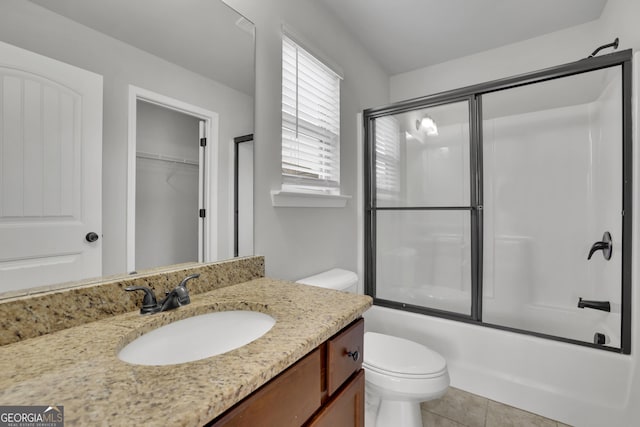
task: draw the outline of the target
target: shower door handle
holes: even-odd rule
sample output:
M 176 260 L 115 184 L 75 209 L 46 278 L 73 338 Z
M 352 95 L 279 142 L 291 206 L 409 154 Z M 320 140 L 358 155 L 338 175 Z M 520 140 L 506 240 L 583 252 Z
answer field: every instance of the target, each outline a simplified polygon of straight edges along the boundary
M 603 235 L 602 241 L 595 242 L 590 249 L 587 259 L 590 260 L 592 256 L 596 251 L 601 250 L 603 251 L 603 255 L 606 260 L 610 260 L 612 255 L 612 240 L 611 236 L 609 232 L 605 232 Z

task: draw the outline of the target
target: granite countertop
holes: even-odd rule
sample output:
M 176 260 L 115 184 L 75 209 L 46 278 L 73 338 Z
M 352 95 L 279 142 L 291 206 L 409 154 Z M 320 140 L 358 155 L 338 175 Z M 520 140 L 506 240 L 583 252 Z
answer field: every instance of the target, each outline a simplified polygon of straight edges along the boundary
M 0 347 L 0 405 L 64 405 L 65 425 L 103 425 L 114 426 L 147 425 L 198 426 L 210 421 L 277 375 L 361 315 L 373 303 L 370 297 L 263 278 L 192 296 L 192 304 L 167 312 L 141 317 L 138 312 L 128 313 Z M 127 364 L 117 358 L 117 351 L 143 333 L 173 321 L 209 312 L 234 309 L 244 309 L 264 312 L 277 319 L 274 327 L 262 337 L 245 346 L 220 355 L 198 361 L 166 366 L 144 366 Z

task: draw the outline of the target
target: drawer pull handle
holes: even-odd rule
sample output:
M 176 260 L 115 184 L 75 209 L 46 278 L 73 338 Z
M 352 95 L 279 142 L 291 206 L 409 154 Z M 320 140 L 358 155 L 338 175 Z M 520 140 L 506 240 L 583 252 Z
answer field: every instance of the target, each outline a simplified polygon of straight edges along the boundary
M 346 352 L 346 355 L 351 358 L 354 360 L 352 361 L 358 361 L 360 357 L 358 350 L 354 350 L 356 351 L 350 351 Z

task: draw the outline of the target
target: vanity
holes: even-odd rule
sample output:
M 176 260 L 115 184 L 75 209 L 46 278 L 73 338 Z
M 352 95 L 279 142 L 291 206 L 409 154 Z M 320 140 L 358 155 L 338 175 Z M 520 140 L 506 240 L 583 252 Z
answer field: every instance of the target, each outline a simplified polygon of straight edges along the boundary
M 207 425 L 212 427 L 233 426 L 293 426 L 302 425 L 318 427 L 323 426 L 364 426 L 364 372 L 362 368 L 362 357 L 364 322 L 362 318 L 346 327 L 271 381 L 215 420 Z
M 296 426 L 363 425 L 364 393 L 364 373 L 362 369 L 363 312 L 373 303 L 369 297 L 261 277 L 192 295 L 191 304 L 169 311 L 142 317 L 137 310 L 0 346 L 0 405 L 63 405 L 66 425 L 118 425 L 251 426 L 255 425 Z M 266 334 L 249 344 L 219 355 L 191 362 L 164 366 L 144 366 L 124 362 L 116 356 L 123 347 L 147 332 L 176 321 L 207 313 L 231 310 L 246 310 L 262 312 L 274 318 L 276 323 Z

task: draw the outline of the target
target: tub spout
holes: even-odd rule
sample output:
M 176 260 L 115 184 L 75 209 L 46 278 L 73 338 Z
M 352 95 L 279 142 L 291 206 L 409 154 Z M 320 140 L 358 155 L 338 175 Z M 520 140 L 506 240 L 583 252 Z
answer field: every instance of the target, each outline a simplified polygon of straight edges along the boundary
M 582 309 L 583 308 L 589 308 L 603 311 L 610 312 L 611 310 L 609 301 L 600 301 L 584 300 L 580 297 L 577 307 Z

